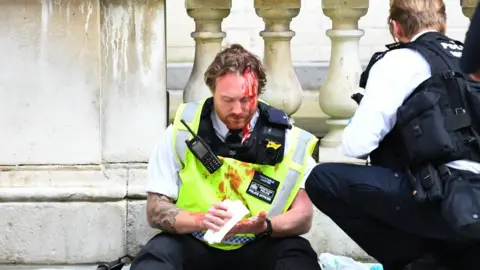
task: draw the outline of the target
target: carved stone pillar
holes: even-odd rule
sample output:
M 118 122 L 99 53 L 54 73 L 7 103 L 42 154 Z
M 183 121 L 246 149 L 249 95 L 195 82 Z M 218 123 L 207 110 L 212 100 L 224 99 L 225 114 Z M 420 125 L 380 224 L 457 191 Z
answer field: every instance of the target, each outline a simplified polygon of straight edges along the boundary
M 283 109 L 288 115 L 294 114 L 300 107 L 302 100 L 302 91 L 301 86 L 293 67 L 291 56 L 291 51 L 290 42 L 296 33 L 290 29 L 290 21 L 299 14 L 301 4 L 301 0 L 255 0 L 254 5 L 257 15 L 263 19 L 265 23 L 265 29 L 259 33 L 264 40 L 264 65 L 267 72 L 267 82 L 266 91 L 262 94 L 261 98 L 279 109 Z
M 364 34 L 363 30 L 358 29 L 358 20 L 368 12 L 369 0 L 322 0 L 322 6 L 324 14 L 332 20 L 332 29 L 327 30 L 326 34 L 331 40 L 331 54 L 328 73 L 325 80 L 320 89 L 319 104 L 323 112 L 327 114 L 331 118 L 326 121 L 330 129 L 326 136 L 321 140 L 320 161 L 343 159 L 346 159 L 335 150 L 340 143 L 343 130 L 347 123 L 348 119 L 352 117 L 357 106 L 350 96 L 359 90 L 358 84 L 362 70 L 359 53 L 359 40 Z
M 460 1 L 462 8 L 463 14 L 471 20 L 472 17 L 476 7 L 479 2 L 479 0 L 460 0 Z
M 222 31 L 222 21 L 229 15 L 231 7 L 231 0 L 185 0 L 185 5 L 189 16 L 195 20 L 195 31 L 190 35 L 196 42 L 193 68 L 183 93 L 183 98 L 184 102 L 194 101 L 211 96 L 210 91 L 204 82 L 204 73 L 207 68 L 216 55 L 221 49 L 222 40 L 226 37 L 226 33 Z

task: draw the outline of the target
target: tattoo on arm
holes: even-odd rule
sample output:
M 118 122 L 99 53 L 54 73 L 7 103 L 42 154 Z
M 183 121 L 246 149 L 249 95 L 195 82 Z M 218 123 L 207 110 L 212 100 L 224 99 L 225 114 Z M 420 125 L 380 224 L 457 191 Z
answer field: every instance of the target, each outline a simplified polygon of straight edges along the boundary
M 176 216 L 180 213 L 181 209 L 176 206 L 171 199 L 161 194 L 151 194 L 148 197 L 148 218 L 151 226 L 166 232 L 175 233 L 177 232 L 176 225 Z

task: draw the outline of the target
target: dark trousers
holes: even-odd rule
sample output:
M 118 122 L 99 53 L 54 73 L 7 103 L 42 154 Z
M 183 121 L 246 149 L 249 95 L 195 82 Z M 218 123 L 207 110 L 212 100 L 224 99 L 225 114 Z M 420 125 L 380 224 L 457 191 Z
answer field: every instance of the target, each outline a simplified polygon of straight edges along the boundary
M 442 217 L 439 205 L 431 203 L 419 203 L 413 198 L 411 186 L 406 175 L 381 167 L 334 163 L 318 164 L 312 171 L 306 182 L 306 191 L 312 201 L 317 208 L 329 217 L 366 252 L 383 264 L 386 270 L 395 269 L 402 269 L 411 262 L 427 254 L 433 254 L 441 260 L 442 264 L 456 270 L 469 269 L 480 269 L 480 243 L 460 237 L 451 229 Z
M 287 270 L 299 269 L 306 270 L 320 270 L 317 255 L 307 240 L 301 237 L 275 238 L 254 241 L 245 245 L 239 249 L 231 251 L 226 251 L 211 247 L 190 235 L 175 235 L 164 233 L 160 233 L 152 238 L 140 252 L 133 261 L 130 268 L 132 270 L 219 270 L 227 269 L 232 270 L 270 270 L 278 270 L 282 269 Z

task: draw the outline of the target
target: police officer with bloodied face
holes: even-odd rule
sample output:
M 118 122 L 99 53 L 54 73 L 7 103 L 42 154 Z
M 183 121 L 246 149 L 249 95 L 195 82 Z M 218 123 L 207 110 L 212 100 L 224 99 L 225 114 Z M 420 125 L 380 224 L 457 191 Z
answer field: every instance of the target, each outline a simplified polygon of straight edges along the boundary
M 344 131 L 340 149 L 345 155 L 369 161 L 371 166 L 336 163 L 323 163 L 314 168 L 306 183 L 306 191 L 316 207 L 328 216 L 365 251 L 379 261 L 386 270 L 417 269 L 479 269 L 480 237 L 480 89 L 460 67 L 463 44 L 446 36 L 446 9 L 443 0 L 390 0 L 389 26 L 393 35 L 398 42 L 387 45 L 387 50 L 374 54 L 360 78 L 360 87 L 366 91 L 352 96 L 359 105 L 350 123 Z
M 149 241 L 132 262 L 130 270 L 178 270 L 229 269 L 287 269 L 320 270 L 317 255 L 308 241 L 301 236 L 309 231 L 312 223 L 313 207 L 304 189 L 304 181 L 316 163 L 311 155 L 318 139 L 310 133 L 291 125 L 288 116 L 283 112 L 260 100 L 259 95 L 265 90 L 266 76 L 260 60 L 240 45 L 234 44 L 218 53 L 205 73 L 205 83 L 211 89 L 212 97 L 180 105 L 174 119 L 156 145 L 148 165 L 147 206 L 147 216 L 150 226 L 161 231 Z M 206 238 L 206 232 L 219 232 L 233 217 L 235 212 L 230 211 L 234 203 L 244 204 L 247 214 L 219 239 Z

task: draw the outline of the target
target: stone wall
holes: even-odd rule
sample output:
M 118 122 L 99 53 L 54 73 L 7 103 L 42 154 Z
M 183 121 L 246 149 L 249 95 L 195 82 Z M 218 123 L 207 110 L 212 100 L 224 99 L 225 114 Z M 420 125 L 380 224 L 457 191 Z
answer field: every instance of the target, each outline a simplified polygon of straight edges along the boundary
M 0 3 L 0 108 L 0 263 L 88 263 L 115 259 L 138 247 L 137 243 L 146 241 L 149 233 L 142 233 L 145 228 L 144 200 L 134 201 L 144 196 L 145 167 L 156 139 L 164 132 L 166 122 L 165 17 L 163 0 L 13 0 Z

